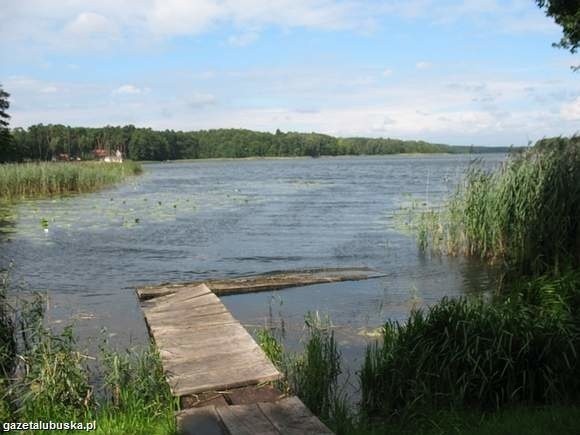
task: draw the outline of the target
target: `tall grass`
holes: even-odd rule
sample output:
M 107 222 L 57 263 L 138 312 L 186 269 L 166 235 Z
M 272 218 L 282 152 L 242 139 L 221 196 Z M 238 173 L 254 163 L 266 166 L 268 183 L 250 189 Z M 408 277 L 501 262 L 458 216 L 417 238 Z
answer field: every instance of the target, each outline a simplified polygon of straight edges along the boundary
M 353 427 L 353 416 L 347 398 L 343 393 L 338 383 L 338 377 L 341 372 L 341 356 L 337 346 L 330 320 L 315 313 L 308 313 L 305 317 L 305 335 L 303 339 L 304 349 L 300 354 L 294 354 L 286 353 L 273 331 L 265 329 L 258 332 L 258 342 L 269 358 L 285 374 L 285 379 L 279 387 L 286 392 L 298 396 L 308 408 L 338 434 L 347 434 Z
M 580 400 L 580 365 L 577 360 L 580 349 L 580 334 L 577 319 L 551 311 L 546 312 L 539 308 L 508 299 L 502 302 L 491 303 L 482 301 L 444 300 L 425 311 L 414 311 L 405 325 L 389 321 L 384 327 L 382 341 L 369 347 L 361 373 L 362 405 L 366 415 L 378 415 L 388 418 L 413 415 L 426 409 L 499 409 L 505 405 L 522 404 L 550 404 Z
M 471 168 L 467 175 L 466 180 L 443 211 L 424 213 L 419 224 L 419 234 L 420 244 L 441 250 L 447 253 L 473 255 L 502 265 L 510 275 L 528 275 L 541 274 L 548 271 L 557 273 L 571 266 L 577 267 L 580 263 L 580 135 L 574 138 L 539 142 L 534 148 L 524 153 L 511 156 L 499 170 L 488 172 L 476 167 Z
M 120 163 L 111 164 L 99 162 L 91 162 L 4 164 L 0 164 L 0 200 L 13 200 L 43 197 L 73 193 L 89 192 L 118 182 L 129 176 L 138 174 L 142 172 L 141 164 L 131 161 Z
M 97 422 L 96 434 L 175 434 L 174 412 L 177 405 L 165 380 L 160 358 L 154 346 L 139 351 L 131 350 L 122 353 L 111 351 L 108 345 L 103 346 L 99 355 L 92 357 L 79 350 L 71 327 L 66 327 L 62 333 L 55 333 L 45 327 L 43 322 L 44 302 L 41 297 L 33 297 L 26 301 L 20 301 L 17 306 L 0 305 L 5 311 L 8 321 L 1 337 L 1 343 L 10 343 L 0 348 L 0 361 L 6 361 L 4 372 L 0 378 L 0 421 L 56 421 Z M 89 369 L 88 361 L 96 359 L 100 372 Z M 95 389 L 95 377 L 102 379 L 102 387 Z

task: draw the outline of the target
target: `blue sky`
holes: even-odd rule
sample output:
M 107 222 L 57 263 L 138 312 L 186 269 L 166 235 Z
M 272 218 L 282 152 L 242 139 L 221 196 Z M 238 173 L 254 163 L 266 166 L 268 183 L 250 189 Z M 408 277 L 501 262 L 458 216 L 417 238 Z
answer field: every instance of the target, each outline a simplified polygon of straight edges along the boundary
M 580 63 L 580 57 L 550 46 L 561 37 L 560 29 L 536 7 L 534 0 L 208 0 L 18 0 L 0 8 L 0 82 L 11 95 L 11 127 L 53 123 L 88 126 L 132 124 L 159 129 L 191 130 L 228 127 L 264 130 L 316 131 L 341 136 L 399 137 L 457 144 L 495 145 L 524 144 L 542 137 L 580 132 L 580 73 L 573 73 L 569 66 Z

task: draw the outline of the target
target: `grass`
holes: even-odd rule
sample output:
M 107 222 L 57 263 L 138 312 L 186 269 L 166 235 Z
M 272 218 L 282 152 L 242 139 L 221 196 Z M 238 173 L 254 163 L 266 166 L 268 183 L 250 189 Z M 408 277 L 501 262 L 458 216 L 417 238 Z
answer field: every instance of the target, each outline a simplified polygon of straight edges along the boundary
M 511 156 L 499 171 L 487 172 L 475 166 L 468 172 L 465 183 L 457 192 L 443 211 L 430 211 L 423 213 L 418 226 L 419 245 L 429 247 L 451 254 L 461 254 L 477 256 L 502 266 L 509 276 L 539 275 L 546 272 L 555 273 L 580 265 L 580 135 L 569 139 L 562 138 L 540 142 L 529 151 Z
M 422 415 L 411 421 L 407 420 L 403 422 L 380 422 L 361 424 L 355 427 L 344 435 L 499 435 L 575 435 L 579 433 L 580 407 L 572 406 L 551 406 L 549 407 L 521 407 L 504 409 L 498 412 L 483 414 L 479 412 L 455 411 L 438 411 Z
M 28 198 L 37 198 L 74 193 L 91 192 L 118 182 L 129 176 L 138 174 L 142 172 L 141 164 L 130 161 L 126 162 L 113 164 L 98 162 L 89 162 L 4 164 L 0 164 L 0 200 L 11 201 Z
M 379 415 L 383 418 L 408 418 L 427 409 L 467 409 L 498 410 L 508 405 L 538 405 L 562 403 L 574 403 L 580 399 L 580 369 L 577 356 L 580 351 L 580 335 L 577 322 L 570 318 L 541 314 L 541 310 L 508 300 L 501 303 L 445 299 L 425 312 L 414 311 L 405 325 L 389 322 L 384 326 L 382 341 L 369 347 L 361 373 L 362 409 L 369 416 Z
M 272 330 L 265 329 L 258 331 L 258 342 L 269 358 L 285 374 L 285 380 L 278 386 L 281 390 L 299 397 L 308 408 L 338 434 L 343 433 L 353 427 L 353 422 L 347 399 L 339 387 L 338 378 L 341 372 L 341 358 L 329 318 L 320 317 L 317 313 L 308 313 L 305 318 L 304 352 L 297 354 L 291 354 L 286 352 Z
M 88 422 L 96 421 L 97 429 L 91 433 L 104 434 L 174 434 L 176 430 L 174 416 L 177 405 L 166 382 L 158 353 L 153 346 L 140 350 L 131 350 L 121 353 L 111 351 L 107 344 L 103 345 L 98 357 L 90 357 L 79 350 L 71 327 L 64 328 L 64 332 L 56 334 L 43 325 L 43 299 L 37 295 L 13 308 L 3 303 L 5 318 L 9 318 L 1 338 L 4 343 L 14 343 L 0 348 L 0 360 L 7 362 L 0 384 L 0 417 L 2 422 L 43 421 L 65 421 Z M 98 373 L 88 365 L 88 359 L 97 359 Z M 5 279 L 0 287 L 4 295 L 8 285 Z M 95 378 L 102 380 L 101 387 L 95 390 Z M 41 434 L 46 432 L 34 431 Z
M 578 368 L 567 368 L 567 374 L 560 372 L 573 350 L 561 345 L 569 339 L 565 335 L 562 342 L 548 335 L 547 339 L 561 344 L 543 348 L 542 339 L 516 343 L 520 338 L 538 337 L 534 329 L 516 335 L 513 324 L 504 330 L 513 320 L 502 315 L 499 308 L 491 304 L 481 304 L 501 318 L 500 324 L 492 313 L 487 320 L 487 329 L 497 336 L 494 340 L 485 335 L 473 334 L 481 325 L 468 321 L 464 317 L 478 317 L 479 306 L 466 301 L 445 301 L 432 311 L 415 315 L 408 325 L 389 324 L 392 328 L 385 328 L 385 335 L 391 334 L 391 338 L 370 347 L 364 365 L 359 374 L 364 395 L 361 403 L 355 403 L 343 394 L 338 383 L 341 361 L 328 320 L 309 314 L 306 318 L 303 352 L 296 354 L 287 353 L 271 329 L 258 331 L 258 340 L 263 350 L 286 375 L 286 382 L 281 388 L 289 394 L 295 394 L 338 435 L 446 435 L 453 434 L 502 435 L 534 434 L 575 435 L 580 431 L 580 407 L 573 404 L 560 404 L 564 398 L 578 395 Z M 527 364 L 528 375 L 521 392 L 519 386 L 522 360 Z M 499 407 L 496 392 L 503 391 L 511 389 L 513 396 L 504 394 Z M 566 377 L 570 384 L 554 386 L 555 382 Z M 551 362 L 546 366 L 536 358 L 547 358 Z M 439 333 L 451 329 L 441 323 L 447 322 L 455 333 Z M 565 320 L 556 314 L 553 320 Z M 542 376 L 541 372 L 549 374 L 549 380 Z M 457 350 L 457 342 L 465 348 Z M 517 310 L 514 305 L 504 309 Z M 524 327 L 533 319 L 527 318 Z M 544 330 L 538 324 L 535 330 Z

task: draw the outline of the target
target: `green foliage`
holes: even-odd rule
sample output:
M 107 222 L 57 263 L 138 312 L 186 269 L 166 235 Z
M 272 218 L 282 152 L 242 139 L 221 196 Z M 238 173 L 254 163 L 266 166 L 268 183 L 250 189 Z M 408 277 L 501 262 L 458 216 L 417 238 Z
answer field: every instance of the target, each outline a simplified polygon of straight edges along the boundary
M 289 394 L 294 394 L 299 397 L 312 412 L 319 417 L 333 430 L 338 434 L 346 434 L 355 426 L 350 406 L 345 395 L 341 393 L 338 384 L 338 377 L 341 372 L 341 356 L 338 350 L 329 318 L 322 318 L 317 314 L 308 313 L 305 318 L 305 326 L 304 351 L 297 355 L 285 353 L 284 349 L 272 331 L 264 329 L 258 332 L 258 342 L 269 358 L 285 375 L 285 382 L 280 387 Z
M 369 347 L 361 373 L 362 407 L 367 415 L 380 415 L 387 418 L 398 416 L 407 417 L 424 409 L 469 408 L 497 409 L 508 404 L 545 404 L 578 400 L 580 396 L 580 369 L 577 356 L 580 349 L 580 336 L 578 319 L 553 313 L 552 307 L 525 305 L 518 297 L 492 303 L 483 301 L 453 300 L 445 299 L 428 310 L 413 312 L 405 325 L 392 322 L 386 324 L 383 331 L 383 341 Z M 575 280 L 574 287 L 578 293 L 580 282 Z M 544 282 L 543 289 L 549 288 L 552 284 Z
M 433 211 L 423 214 L 418 225 L 421 243 L 448 253 L 474 255 L 504 266 L 509 275 L 528 275 L 562 271 L 580 265 L 580 137 L 541 140 L 533 149 L 523 153 L 512 155 L 500 169 L 490 173 L 476 167 L 471 168 L 467 176 L 465 185 L 453 196 L 446 208 L 438 212 Z
M 551 406 L 549 407 L 524 407 L 510 408 L 492 413 L 482 413 L 478 411 L 464 411 L 450 410 L 429 412 L 410 420 L 398 421 L 378 422 L 357 425 L 352 431 L 346 432 L 351 435 L 451 435 L 577 435 L 580 431 L 580 408 L 572 406 Z
M 140 412 L 148 419 L 154 419 L 167 413 L 167 407 L 171 405 L 173 398 L 169 387 L 166 382 L 159 355 L 156 348 L 152 345 L 148 348 L 138 351 L 127 351 L 123 353 L 114 352 L 103 346 L 104 379 L 106 395 L 109 399 L 109 407 L 125 412 L 129 410 L 133 412 Z
M 178 404 L 172 395 L 169 387 L 166 382 L 160 358 L 156 348 L 152 344 L 148 349 L 128 351 L 124 353 L 113 352 L 106 347 L 102 347 L 104 372 L 104 393 L 106 400 L 95 416 L 99 426 L 98 429 L 103 433 L 109 433 L 113 431 L 117 433 L 167 434 L 175 432 L 173 412 L 177 409 Z
M 88 413 L 92 405 L 92 389 L 89 384 L 88 374 L 84 366 L 86 357 L 75 349 L 75 343 L 71 328 L 66 328 L 62 334 L 54 335 L 44 328 L 40 327 L 39 335 L 36 337 L 37 341 L 32 348 L 22 356 L 25 366 L 26 374 L 17 387 L 20 409 L 18 414 L 24 418 L 48 420 L 82 420 Z
M 310 410 L 324 419 L 328 419 L 331 413 L 331 408 L 337 394 L 337 378 L 341 371 L 340 364 L 340 356 L 329 320 L 320 318 L 317 314 L 310 313 L 305 317 L 305 322 L 307 334 L 305 344 L 305 351 L 293 361 L 288 378 L 290 389 L 298 395 Z
M 10 117 L 7 112 L 10 105 L 8 98 L 9 98 L 10 94 L 3 90 L 0 84 L 0 162 L 8 161 L 14 159 L 16 155 L 13 139 L 8 128 L 9 123 L 8 120 Z
M 0 377 L 8 377 L 11 373 L 13 369 L 16 353 L 16 341 L 14 335 L 14 324 L 13 313 L 7 302 L 8 274 L 6 271 L 0 271 Z
M 72 193 L 89 192 L 120 181 L 129 176 L 141 173 L 142 169 L 140 164 L 130 161 L 119 163 L 84 162 L 80 163 L 39 163 L 17 164 L 0 164 L 0 200 L 12 200 L 36 197 L 44 197 Z
M 262 329 L 257 331 L 257 339 L 258 343 L 266 355 L 275 366 L 279 368 L 279 369 L 283 367 L 284 358 L 283 347 L 270 329 Z
M 19 159 L 48 160 L 62 153 L 91 160 L 93 149 L 98 148 L 110 150 L 120 150 L 133 160 L 160 160 L 218 158 L 318 156 L 325 155 L 358 155 L 412 153 L 492 152 L 506 152 L 507 148 L 465 147 L 455 147 L 439 144 L 433 144 L 422 141 L 406 141 L 388 138 L 339 138 L 317 133 L 282 132 L 278 130 L 275 134 L 241 129 L 220 129 L 185 132 L 168 130 L 156 131 L 146 128 L 137 128 L 131 125 L 122 127 L 85 128 L 81 127 L 75 128 L 62 125 L 46 125 L 38 124 L 25 129 L 17 128 L 12 131 L 18 154 L 13 157 Z
M 553 46 L 570 50 L 571 53 L 575 53 L 580 45 L 580 0 L 536 0 L 537 5 L 544 10 L 547 16 L 552 17 L 558 25 L 562 26 L 563 36 L 559 42 Z
M 166 382 L 159 356 L 154 347 L 138 351 L 114 352 L 103 346 L 101 358 L 96 362 L 102 369 L 103 389 L 95 392 L 90 380 L 92 372 L 88 368 L 87 361 L 90 357 L 79 351 L 71 327 L 66 327 L 62 333 L 54 333 L 44 326 L 43 300 L 38 295 L 25 300 L 18 301 L 18 305 L 11 307 L 6 304 L 5 294 L 8 284 L 5 278 L 0 287 L 3 296 L 0 300 L 0 308 L 10 320 L 0 337 L 3 343 L 14 343 L 0 348 L 0 358 L 6 364 L 0 380 L 0 421 L 58 421 L 97 422 L 96 434 L 175 434 L 174 412 L 177 405 Z M 3 319 L 0 315 L 0 326 Z

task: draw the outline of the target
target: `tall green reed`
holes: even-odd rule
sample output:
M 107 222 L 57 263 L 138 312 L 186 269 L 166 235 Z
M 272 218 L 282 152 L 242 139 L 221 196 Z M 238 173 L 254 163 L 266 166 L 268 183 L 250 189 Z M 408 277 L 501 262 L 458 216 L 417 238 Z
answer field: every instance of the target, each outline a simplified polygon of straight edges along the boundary
M 412 415 L 424 409 L 467 408 L 497 409 L 507 404 L 543 404 L 578 400 L 580 396 L 580 367 L 577 356 L 580 351 L 580 336 L 577 319 L 556 310 L 546 310 L 544 304 L 530 305 L 522 304 L 520 299 L 508 299 L 491 303 L 480 300 L 444 300 L 425 311 L 414 311 L 405 325 L 390 321 L 384 326 L 382 341 L 369 346 L 360 375 L 362 394 L 362 407 L 367 415 L 378 415 L 388 418 Z
M 418 226 L 420 245 L 440 250 L 450 254 L 463 254 L 477 256 L 503 266 L 505 271 L 511 276 L 522 275 L 538 275 L 549 271 L 555 273 L 580 265 L 580 136 L 567 139 L 559 139 L 552 142 L 541 142 L 529 151 L 511 156 L 498 170 L 489 172 L 475 166 L 468 171 L 465 181 L 443 210 L 426 212 L 421 216 Z
M 104 344 L 99 355 L 94 358 L 80 351 L 71 325 L 58 334 L 44 325 L 44 299 L 39 295 L 32 295 L 26 299 L 18 300 L 12 307 L 5 303 L 0 306 L 8 315 L 9 323 L 8 334 L 1 337 L 4 343 L 11 343 L 10 352 L 3 352 L 2 357 L 7 363 L 7 369 L 0 378 L 0 417 L 5 421 L 55 420 L 98 421 L 96 434 L 171 434 L 175 432 L 174 413 L 177 405 L 165 380 L 160 358 L 154 346 L 140 350 L 112 351 L 108 343 Z M 97 388 L 96 379 L 101 379 L 102 388 Z M 94 360 L 93 368 L 89 368 L 89 360 Z M 97 372 L 95 366 L 101 368 Z
M 287 353 L 276 336 L 274 331 L 266 329 L 259 331 L 257 335 L 259 344 L 272 361 L 285 375 L 285 380 L 279 387 L 286 392 L 298 396 L 313 413 L 318 416 L 332 429 L 339 434 L 349 433 L 353 426 L 353 414 L 350 403 L 340 387 L 338 379 L 341 372 L 341 355 L 338 348 L 330 320 L 316 313 L 308 313 L 305 317 L 305 335 L 303 339 L 304 350 L 297 354 Z
M 45 197 L 73 193 L 89 192 L 118 182 L 129 176 L 138 174 L 142 172 L 141 164 L 131 161 L 120 163 L 87 162 L 49 163 L 0 164 L 0 199 L 9 201 L 27 198 Z

